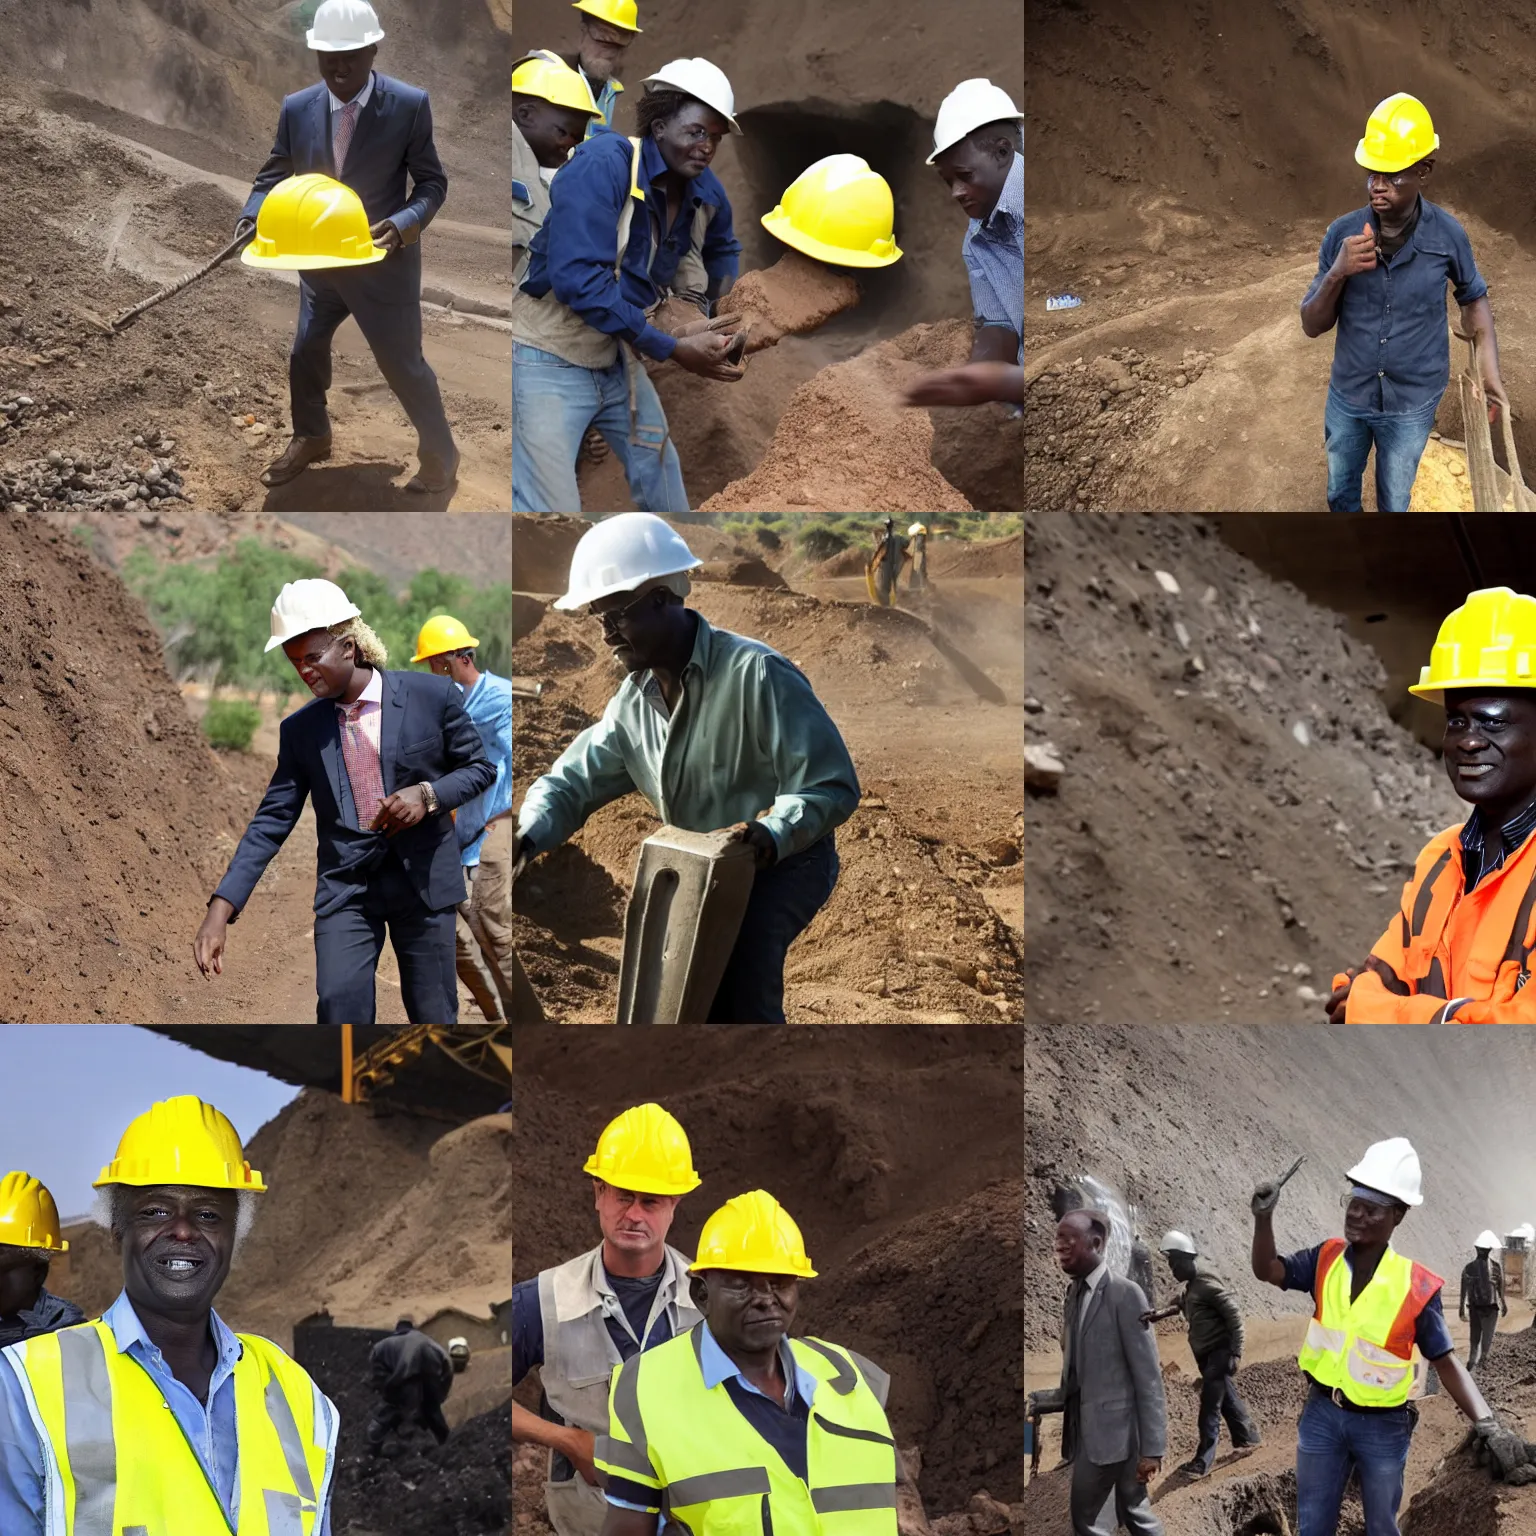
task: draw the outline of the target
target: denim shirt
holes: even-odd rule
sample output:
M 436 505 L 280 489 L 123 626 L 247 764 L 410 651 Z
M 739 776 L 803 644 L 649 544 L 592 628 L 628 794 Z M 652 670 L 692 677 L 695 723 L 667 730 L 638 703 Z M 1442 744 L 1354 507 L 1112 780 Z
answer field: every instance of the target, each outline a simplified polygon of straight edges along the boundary
M 497 816 L 511 810 L 511 680 L 483 671 L 464 699 L 465 710 L 479 731 L 488 757 L 495 766 L 496 778 L 491 787 L 458 808 L 455 820 L 455 830 L 464 867 L 478 865 L 488 823 Z
M 101 1316 L 112 1329 L 118 1351 L 129 1355 L 146 1370 L 165 1399 L 234 1528 L 238 1523 L 238 1443 L 233 1372 L 243 1346 L 215 1311 L 209 1317 L 218 1357 L 208 1388 L 207 1407 L 172 1374 L 158 1348 L 150 1340 L 125 1292 Z M 10 1349 L 0 1352 L 0 1531 L 6 1536 L 45 1536 L 43 1450 L 28 1408 L 19 1365 L 12 1362 Z M 315 1388 L 317 1438 L 335 1418 L 336 1408 Z M 316 1536 L 331 1536 L 328 1499 Z
M 1467 234 L 1454 216 L 1421 196 L 1418 225 L 1390 261 L 1346 279 L 1339 302 L 1331 388 L 1343 403 L 1356 411 L 1407 414 L 1436 403 L 1450 380 L 1450 362 L 1444 287 L 1451 283 L 1457 304 L 1465 307 L 1487 295 L 1488 286 L 1477 268 Z M 1317 294 L 1346 237 L 1360 234 L 1368 218 L 1380 238 L 1380 218 L 1363 207 L 1332 222 L 1320 246 L 1318 272 L 1301 303 L 1307 303 Z

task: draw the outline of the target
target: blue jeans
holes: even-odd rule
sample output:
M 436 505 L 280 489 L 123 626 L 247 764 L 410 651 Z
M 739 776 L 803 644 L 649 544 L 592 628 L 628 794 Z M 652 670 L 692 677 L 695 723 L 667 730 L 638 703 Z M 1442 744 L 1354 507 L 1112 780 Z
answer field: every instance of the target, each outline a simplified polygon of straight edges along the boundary
M 783 974 L 788 948 L 831 897 L 841 867 L 831 832 L 810 847 L 769 868 L 757 872 L 739 933 L 706 1023 L 786 1023 L 783 1006 Z
M 676 448 L 670 439 L 664 410 L 643 365 L 636 364 L 636 446 L 630 443 L 629 397 L 624 358 L 602 371 L 578 367 L 544 350 L 513 342 L 513 459 L 512 498 L 514 511 L 575 513 L 582 510 L 575 465 L 587 429 L 596 426 L 623 466 L 631 495 L 638 510 L 661 514 L 690 511 Z
M 1331 512 L 1360 512 L 1362 508 L 1362 481 L 1367 458 L 1374 441 L 1376 453 L 1375 474 L 1377 508 L 1382 512 L 1407 512 L 1417 469 L 1434 422 L 1440 398 L 1415 411 L 1401 414 L 1360 411 L 1344 403 L 1330 386 L 1325 407 L 1324 431 L 1328 470 L 1328 505 Z
M 1397 1515 L 1403 1489 L 1404 1469 L 1417 1413 L 1412 1407 L 1381 1413 L 1359 1413 L 1342 1409 L 1318 1391 L 1310 1391 L 1298 1424 L 1297 1461 L 1298 1536 L 1335 1536 L 1344 1490 L 1352 1467 L 1358 1470 L 1366 1536 L 1400 1536 Z

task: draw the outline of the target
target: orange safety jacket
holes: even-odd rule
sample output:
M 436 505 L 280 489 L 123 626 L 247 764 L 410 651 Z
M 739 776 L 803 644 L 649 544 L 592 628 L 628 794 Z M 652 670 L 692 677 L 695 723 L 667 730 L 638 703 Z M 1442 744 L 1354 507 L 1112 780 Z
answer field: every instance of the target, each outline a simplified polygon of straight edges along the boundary
M 1536 935 L 1532 933 L 1536 902 L 1536 833 L 1531 836 L 1496 870 L 1486 875 L 1472 892 L 1465 893 L 1459 825 L 1440 832 L 1419 854 L 1412 879 L 1404 886 L 1400 912 L 1370 952 L 1389 969 L 1396 984 L 1368 968 L 1354 979 L 1346 1004 L 1345 1023 L 1399 1023 L 1536 1024 L 1536 987 L 1527 987 Z M 1342 973 L 1334 978 L 1335 988 L 1346 984 Z

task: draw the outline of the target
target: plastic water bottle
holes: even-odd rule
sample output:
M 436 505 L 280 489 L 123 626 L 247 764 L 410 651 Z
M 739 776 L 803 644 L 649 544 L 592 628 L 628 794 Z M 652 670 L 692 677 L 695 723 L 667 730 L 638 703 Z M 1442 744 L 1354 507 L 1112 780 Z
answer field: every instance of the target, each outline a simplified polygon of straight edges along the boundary
M 1081 297 L 1068 294 L 1053 296 L 1048 296 L 1046 300 L 1046 307 L 1048 311 L 1068 309 L 1079 307 L 1083 302 Z

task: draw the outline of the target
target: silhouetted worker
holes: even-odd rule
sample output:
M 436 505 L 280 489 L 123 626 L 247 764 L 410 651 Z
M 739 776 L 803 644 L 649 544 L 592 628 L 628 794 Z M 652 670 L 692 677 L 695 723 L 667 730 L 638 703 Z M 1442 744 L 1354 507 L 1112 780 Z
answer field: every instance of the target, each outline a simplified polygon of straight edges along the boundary
M 893 517 L 886 516 L 881 532 L 877 533 L 874 552 L 866 566 L 866 582 L 871 601 L 880 606 L 894 606 L 898 579 L 903 565 L 910 557 L 907 548 L 907 540 L 895 533 Z
M 441 1445 L 450 1434 L 441 1406 L 450 1392 L 454 1372 L 450 1354 L 431 1338 L 415 1329 L 412 1318 L 404 1317 L 398 1320 L 394 1333 L 374 1345 L 370 1353 L 372 1384 L 383 1400 L 367 1426 L 366 1435 L 371 1454 L 379 1455 L 389 1434 L 413 1426 L 427 1429 Z
M 1143 1321 L 1148 1324 L 1182 1313 L 1188 1324 L 1188 1342 L 1201 1378 L 1197 1449 L 1193 1458 L 1178 1469 L 1194 1479 L 1208 1476 L 1214 1463 L 1223 1419 L 1226 1423 L 1235 1449 L 1260 1445 L 1261 1435 L 1233 1382 L 1244 1346 L 1242 1318 L 1234 1297 L 1219 1274 L 1198 1259 L 1194 1241 L 1182 1231 L 1172 1230 L 1165 1235 L 1160 1247 L 1176 1280 L 1185 1286 L 1178 1300 L 1164 1309 L 1144 1312 Z
M 85 1321 L 83 1313 L 75 1304 L 49 1292 L 45 1285 L 53 1255 L 68 1252 L 69 1243 L 62 1238 L 56 1205 L 45 1185 L 29 1174 L 15 1170 L 0 1178 L 0 1347 Z
M 1470 1307 L 1471 1335 L 1467 1369 L 1473 1370 L 1486 1360 L 1494 1337 L 1498 1318 L 1508 1312 L 1502 1267 L 1491 1255 L 1499 1245 L 1495 1233 L 1487 1229 L 1476 1239 L 1474 1259 L 1463 1267 L 1461 1277 L 1459 1317 L 1466 1321 Z

